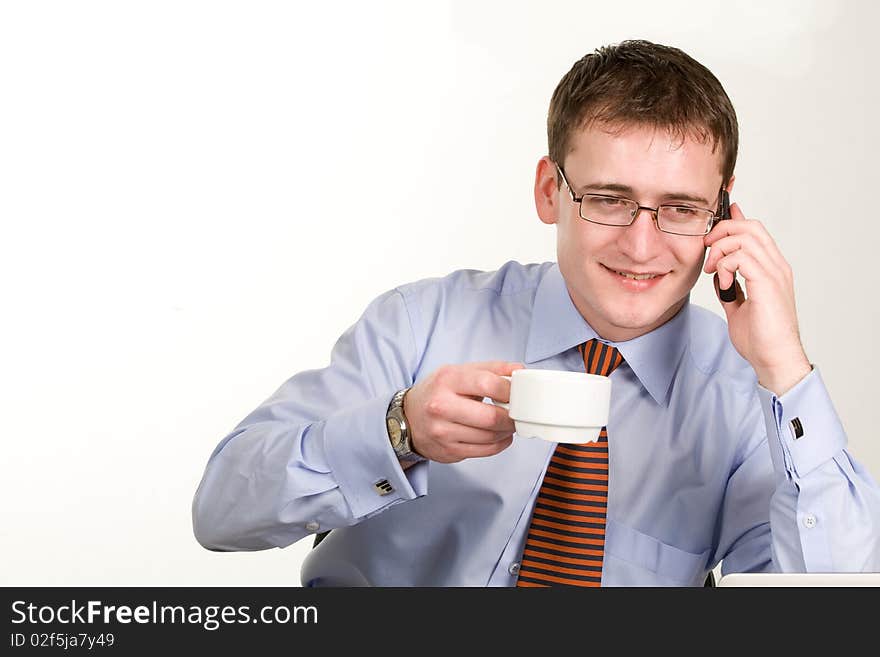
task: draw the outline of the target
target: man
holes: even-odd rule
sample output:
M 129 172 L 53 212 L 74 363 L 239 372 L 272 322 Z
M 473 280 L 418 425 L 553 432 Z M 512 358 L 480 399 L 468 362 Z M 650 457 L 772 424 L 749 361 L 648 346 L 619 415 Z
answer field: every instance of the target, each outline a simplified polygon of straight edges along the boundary
M 680 50 L 638 40 L 597 50 L 576 63 L 553 92 L 548 119 L 549 154 L 538 162 L 534 191 L 539 219 L 556 226 L 558 263 L 523 265 L 511 261 L 495 272 L 457 271 L 444 278 L 405 284 L 378 297 L 335 345 L 328 368 L 296 374 L 224 439 L 212 454 L 192 506 L 196 538 L 210 550 L 253 550 L 286 546 L 310 534 L 331 532 L 307 557 L 302 570 L 303 585 L 455 586 L 632 585 L 700 585 L 720 561 L 723 571 L 880 571 L 880 488 L 845 449 L 846 437 L 817 370 L 808 360 L 799 337 L 791 269 L 763 225 L 732 204 L 729 221 L 720 221 L 725 193 L 733 189 L 738 133 L 734 108 L 715 76 Z M 573 447 L 517 437 L 507 411 L 486 400 L 509 401 L 508 374 L 520 367 L 591 372 L 597 356 L 614 365 L 610 420 L 599 443 Z M 735 300 L 723 303 L 728 323 L 689 302 L 689 294 L 702 271 L 715 276 L 718 290 L 735 286 Z

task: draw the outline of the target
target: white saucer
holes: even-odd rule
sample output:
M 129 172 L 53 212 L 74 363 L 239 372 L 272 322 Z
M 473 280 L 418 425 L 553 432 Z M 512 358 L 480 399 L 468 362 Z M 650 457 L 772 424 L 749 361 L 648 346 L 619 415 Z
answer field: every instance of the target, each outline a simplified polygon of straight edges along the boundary
M 552 442 L 574 444 L 579 444 L 597 441 L 602 427 L 586 427 L 553 425 L 525 422 L 514 418 L 517 435 L 524 438 L 539 438 Z

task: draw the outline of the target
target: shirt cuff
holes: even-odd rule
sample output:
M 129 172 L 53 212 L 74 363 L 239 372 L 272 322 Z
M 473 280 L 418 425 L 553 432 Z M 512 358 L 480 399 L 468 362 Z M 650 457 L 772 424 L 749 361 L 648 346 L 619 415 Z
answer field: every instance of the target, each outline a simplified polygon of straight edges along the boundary
M 846 446 L 847 437 L 819 372 L 814 366 L 811 372 L 781 397 L 757 383 L 758 393 L 764 415 L 774 468 L 777 472 L 786 473 L 789 478 L 802 478 L 830 459 Z
M 390 505 L 401 501 L 414 499 L 426 493 L 426 463 L 419 463 L 404 471 L 399 462 L 390 443 L 385 423 L 386 412 L 393 393 L 386 397 L 380 397 L 333 415 L 326 420 L 323 433 L 324 449 L 327 463 L 341 492 L 355 517 L 369 516 Z

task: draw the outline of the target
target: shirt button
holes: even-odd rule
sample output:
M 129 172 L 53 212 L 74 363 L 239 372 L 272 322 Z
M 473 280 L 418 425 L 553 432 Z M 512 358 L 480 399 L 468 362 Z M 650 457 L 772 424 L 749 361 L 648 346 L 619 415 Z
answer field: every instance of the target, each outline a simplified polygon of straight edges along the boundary
M 310 532 L 314 532 L 318 530 L 320 528 L 320 524 L 318 522 L 314 521 L 310 521 L 305 524 L 305 529 Z
M 512 575 L 517 575 L 520 569 L 520 563 L 518 562 L 514 562 L 509 565 L 508 572 Z
M 809 514 L 804 517 L 803 522 L 804 526 L 809 529 L 813 528 L 816 525 L 817 521 L 816 517 L 812 514 Z

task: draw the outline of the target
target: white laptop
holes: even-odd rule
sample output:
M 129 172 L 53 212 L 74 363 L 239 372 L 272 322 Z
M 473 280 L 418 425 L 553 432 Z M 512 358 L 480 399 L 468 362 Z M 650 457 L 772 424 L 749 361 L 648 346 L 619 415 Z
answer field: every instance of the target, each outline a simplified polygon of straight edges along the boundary
M 865 586 L 880 587 L 880 573 L 730 573 L 721 577 L 717 583 L 717 587 L 848 587 Z

